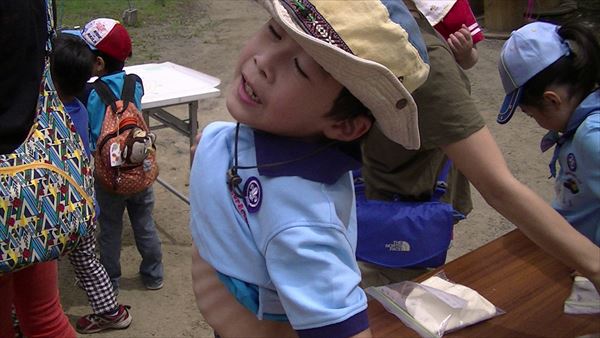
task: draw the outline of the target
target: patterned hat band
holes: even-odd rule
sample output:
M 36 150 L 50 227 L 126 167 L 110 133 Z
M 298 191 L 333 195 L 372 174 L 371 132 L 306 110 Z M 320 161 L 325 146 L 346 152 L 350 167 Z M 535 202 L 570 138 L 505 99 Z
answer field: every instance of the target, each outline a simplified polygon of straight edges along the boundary
M 327 43 L 331 44 L 349 53 L 355 55 L 352 51 L 324 17 L 319 12 L 309 0 L 283 0 L 282 2 L 285 6 L 290 14 L 293 14 L 292 17 L 298 25 L 301 28 L 308 34 Z

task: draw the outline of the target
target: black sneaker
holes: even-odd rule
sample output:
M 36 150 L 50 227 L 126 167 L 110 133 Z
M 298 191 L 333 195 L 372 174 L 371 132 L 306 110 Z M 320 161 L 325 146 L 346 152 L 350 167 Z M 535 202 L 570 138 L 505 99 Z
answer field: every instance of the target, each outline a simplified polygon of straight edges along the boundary
M 151 290 L 158 290 L 163 288 L 164 284 L 162 279 L 159 280 L 147 282 L 144 282 L 146 289 Z

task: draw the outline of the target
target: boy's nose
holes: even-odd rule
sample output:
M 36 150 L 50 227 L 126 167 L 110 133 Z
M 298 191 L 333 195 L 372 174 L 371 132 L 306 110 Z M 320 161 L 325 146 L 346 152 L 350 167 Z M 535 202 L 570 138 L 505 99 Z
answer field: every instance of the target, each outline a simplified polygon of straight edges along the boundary
M 263 55 L 257 55 L 252 58 L 260 76 L 267 80 L 267 82 L 271 82 L 273 79 L 273 74 L 268 62 L 265 60 L 265 56 Z
M 285 66 L 286 62 L 292 58 L 295 51 L 295 45 L 291 43 L 281 42 L 275 46 L 270 46 L 267 48 L 254 55 L 253 60 L 258 70 L 259 74 L 265 78 L 269 82 L 273 82 L 275 79 L 279 71 Z

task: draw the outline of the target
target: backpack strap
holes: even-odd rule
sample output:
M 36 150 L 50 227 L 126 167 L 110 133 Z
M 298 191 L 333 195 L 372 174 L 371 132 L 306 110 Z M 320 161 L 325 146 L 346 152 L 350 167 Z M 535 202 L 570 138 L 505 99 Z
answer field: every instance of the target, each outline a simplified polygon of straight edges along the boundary
M 107 84 L 103 82 L 99 77 L 92 84 L 105 106 L 110 106 L 113 112 L 117 114 L 116 101 L 118 100 L 112 91 Z
M 142 85 L 142 80 L 138 75 L 134 74 L 126 74 L 122 91 L 121 96 L 122 101 L 123 99 L 123 107 L 127 107 L 129 103 L 135 103 L 135 95 L 136 83 L 138 82 Z
M 446 192 L 448 184 L 447 183 L 447 178 L 451 168 L 452 162 L 449 158 L 447 158 L 440 172 L 436 181 L 436 185 L 433 193 L 431 199 L 433 201 L 439 201 L 440 199 Z

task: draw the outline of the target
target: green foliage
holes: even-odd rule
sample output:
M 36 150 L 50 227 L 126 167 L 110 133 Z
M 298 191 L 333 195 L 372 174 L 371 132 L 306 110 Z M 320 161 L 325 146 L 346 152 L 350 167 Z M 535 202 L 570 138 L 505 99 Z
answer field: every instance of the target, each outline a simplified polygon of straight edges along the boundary
M 126 26 L 132 39 L 134 50 L 132 59 L 128 61 L 133 64 L 143 61 L 150 61 L 159 59 L 160 52 L 156 45 L 157 40 L 184 40 L 201 34 L 210 23 L 210 19 L 204 17 L 205 10 L 203 1 L 197 0 L 56 0 L 57 27 L 64 28 L 80 27 L 93 19 L 103 17 L 112 18 L 123 22 L 123 14 L 125 10 L 137 10 L 137 20 L 135 26 Z M 197 17 L 208 19 L 200 22 L 192 18 Z
M 137 9 L 138 13 L 144 19 L 140 24 L 144 22 L 151 22 L 176 16 L 180 9 L 190 2 L 190 0 L 56 0 L 57 14 L 58 24 L 62 27 L 69 27 L 80 26 L 95 18 L 102 17 L 108 17 L 120 20 L 124 10 L 132 8 Z

